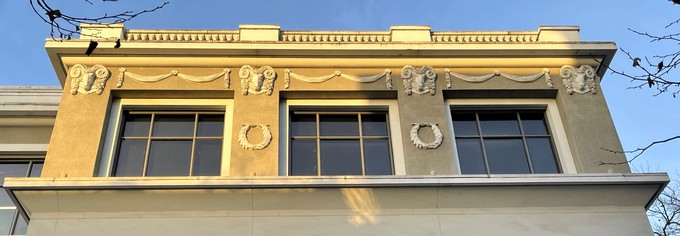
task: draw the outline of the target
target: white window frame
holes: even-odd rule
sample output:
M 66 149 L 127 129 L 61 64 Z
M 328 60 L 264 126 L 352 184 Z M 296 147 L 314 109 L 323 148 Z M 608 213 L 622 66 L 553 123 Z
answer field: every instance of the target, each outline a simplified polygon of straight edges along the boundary
M 291 107 L 313 107 L 317 106 L 321 109 L 326 108 L 346 108 L 350 110 L 354 108 L 370 108 L 371 106 L 380 107 L 388 107 L 388 112 L 390 137 L 392 153 L 392 159 L 394 172 L 393 175 L 405 175 L 406 173 L 403 145 L 400 124 L 398 104 L 396 100 L 378 99 L 289 99 L 291 100 L 282 101 L 280 105 L 279 129 L 280 131 L 279 145 L 280 149 L 279 154 L 279 176 L 289 176 L 289 142 L 290 136 L 289 129 L 290 115 Z
M 447 117 L 449 124 L 449 130 L 452 138 L 448 139 L 452 146 L 454 160 L 455 174 L 461 175 L 462 173 L 458 156 L 457 147 L 455 141 L 455 131 L 453 128 L 451 113 L 451 108 L 457 106 L 467 106 L 471 105 L 482 106 L 502 106 L 525 105 L 533 105 L 546 107 L 545 114 L 555 150 L 557 152 L 555 158 L 557 158 L 561 168 L 562 174 L 575 174 L 577 173 L 573 157 L 569 145 L 563 123 L 561 119 L 556 101 L 553 99 L 447 99 Z
M 229 176 L 232 129 L 233 119 L 233 99 L 115 99 L 112 104 L 109 116 L 104 145 L 101 152 L 98 168 L 95 175 L 99 177 L 112 177 L 113 165 L 116 155 L 116 150 L 119 143 L 120 128 L 122 125 L 123 112 L 127 109 L 165 109 L 170 110 L 174 109 L 191 110 L 197 110 L 209 108 L 216 108 L 223 109 L 225 114 L 223 137 L 222 156 L 220 170 L 220 176 Z

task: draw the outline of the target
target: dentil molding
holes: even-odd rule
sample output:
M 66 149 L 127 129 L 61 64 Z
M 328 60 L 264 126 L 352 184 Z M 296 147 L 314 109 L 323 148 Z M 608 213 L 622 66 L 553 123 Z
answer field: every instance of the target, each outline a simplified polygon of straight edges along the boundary
M 106 83 L 110 76 L 110 73 L 106 67 L 98 64 L 88 68 L 86 65 L 77 64 L 70 68 L 69 74 L 71 77 L 71 89 L 70 91 L 72 95 L 79 93 L 88 94 L 96 92 L 99 96 L 103 91 Z

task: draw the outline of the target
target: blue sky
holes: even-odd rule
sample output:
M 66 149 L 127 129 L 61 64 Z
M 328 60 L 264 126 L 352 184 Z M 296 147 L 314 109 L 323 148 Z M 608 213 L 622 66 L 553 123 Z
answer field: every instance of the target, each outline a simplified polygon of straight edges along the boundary
M 680 17 L 680 7 L 665 0 L 582 0 L 560 1 L 530 0 L 501 1 L 495 0 L 457 1 L 453 0 L 435 1 L 413 1 L 379 0 L 370 1 L 348 0 L 321 1 L 269 0 L 232 1 L 202 0 L 169 0 L 170 4 L 158 12 L 141 16 L 125 24 L 127 28 L 146 29 L 237 29 L 239 24 L 279 24 L 285 30 L 389 30 L 390 25 L 430 25 L 434 31 L 507 30 L 535 30 L 542 25 L 577 25 L 581 27 L 581 39 L 591 41 L 613 41 L 636 56 L 653 55 L 677 49 L 679 45 L 665 44 L 650 44 L 647 39 L 628 32 L 627 27 L 654 33 L 664 33 L 666 24 Z M 59 85 L 43 47 L 45 38 L 49 37 L 49 27 L 40 20 L 30 8 L 27 0 L 1 0 L 0 8 L 0 86 L 39 85 Z M 680 134 L 680 100 L 672 98 L 669 93 L 656 96 L 653 90 L 632 90 L 626 88 L 632 85 L 629 80 L 609 73 L 604 78 L 601 87 L 605 95 L 622 143 L 627 150 L 647 145 L 651 141 Z M 154 0 L 120 0 L 115 3 L 103 3 L 99 0 L 91 0 L 95 5 L 88 4 L 83 0 L 56 1 L 48 0 L 53 6 L 69 14 L 80 16 L 94 16 L 126 10 L 150 8 L 164 1 Z M 645 169 L 666 171 L 673 175 L 680 168 L 680 158 L 678 154 L 679 141 L 654 147 L 632 164 Z M 631 63 L 620 51 L 612 63 L 611 67 L 632 72 Z M 680 80 L 678 72 L 671 75 Z M 675 26 L 675 31 L 680 33 L 680 26 Z

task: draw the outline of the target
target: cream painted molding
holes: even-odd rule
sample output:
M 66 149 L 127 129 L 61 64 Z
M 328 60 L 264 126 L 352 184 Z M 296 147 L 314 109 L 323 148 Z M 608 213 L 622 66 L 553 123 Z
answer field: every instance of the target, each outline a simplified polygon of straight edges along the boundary
M 97 64 L 89 68 L 87 66 L 80 64 L 76 64 L 70 69 L 69 74 L 71 77 L 71 94 L 74 95 L 79 92 L 84 94 L 88 94 L 96 92 L 99 96 L 103 92 L 105 85 L 111 74 L 105 66 Z
M 349 80 L 360 83 L 369 83 L 374 82 L 378 80 L 383 77 L 386 77 L 386 85 L 388 89 L 392 89 L 392 85 L 391 70 L 386 68 L 383 73 L 378 74 L 370 76 L 356 76 L 342 73 L 341 71 L 336 71 L 332 74 L 321 76 L 312 77 L 294 73 L 289 69 L 285 69 L 284 88 L 287 89 L 290 87 L 290 77 L 306 82 L 311 83 L 319 83 L 324 82 L 333 78 L 337 76 L 342 77 Z
M 436 91 L 435 82 L 437 74 L 433 67 L 426 65 L 419 70 L 414 67 L 410 65 L 407 65 L 402 68 L 401 72 L 401 76 L 403 79 L 406 94 L 410 95 L 414 92 L 421 95 L 427 93 L 434 95 Z
M 256 70 L 252 66 L 248 65 L 243 65 L 239 71 L 239 75 L 241 79 L 241 83 L 242 91 L 243 95 L 248 95 L 248 93 L 257 94 L 261 94 L 266 92 L 269 96 L 273 93 L 274 82 L 276 79 L 276 73 L 271 66 L 263 66 Z
M 245 149 L 250 150 L 261 150 L 267 147 L 271 143 L 272 139 L 272 135 L 268 125 L 256 123 L 252 124 L 244 123 L 239 133 L 239 137 L 238 141 L 241 146 Z M 255 144 L 253 144 L 248 141 L 247 135 L 251 127 L 259 127 L 262 131 L 262 142 Z
M 553 88 L 552 80 L 549 74 L 550 72 L 548 68 L 544 68 L 542 72 L 532 75 L 522 76 L 504 73 L 499 70 L 495 70 L 494 73 L 489 74 L 485 75 L 475 76 L 471 76 L 453 72 L 449 68 L 445 68 L 446 82 L 447 89 L 452 87 L 451 75 L 465 81 L 475 83 L 479 83 L 484 82 L 496 76 L 502 76 L 508 79 L 518 82 L 525 83 L 532 82 L 537 80 L 543 76 L 545 76 L 546 83 L 549 88 Z
M 434 149 L 438 148 L 441 144 L 443 140 L 443 135 L 437 125 L 432 123 L 424 122 L 419 123 L 413 123 L 410 132 L 410 138 L 412 142 L 417 148 L 424 149 Z M 418 133 L 420 128 L 430 126 L 434 136 L 434 140 L 429 143 L 424 143 L 419 137 Z
M 192 82 L 203 83 L 212 81 L 224 75 L 225 87 L 229 88 L 229 73 L 232 71 L 226 67 L 222 72 L 210 75 L 200 76 L 191 75 L 182 73 L 176 70 L 171 70 L 169 74 L 153 75 L 141 75 L 134 73 L 130 72 L 124 68 L 120 68 L 117 83 L 118 88 L 122 87 L 122 85 L 126 76 L 131 78 L 140 82 L 148 83 L 157 82 L 168 78 L 174 76 L 180 77 L 182 79 Z
M 572 95 L 575 92 L 580 94 L 584 94 L 590 91 L 593 95 L 597 93 L 595 86 L 595 76 L 596 78 L 595 70 L 589 65 L 583 65 L 579 68 L 569 65 L 564 65 L 560 70 L 560 75 L 563 79 L 563 83 L 567 89 L 568 94 Z

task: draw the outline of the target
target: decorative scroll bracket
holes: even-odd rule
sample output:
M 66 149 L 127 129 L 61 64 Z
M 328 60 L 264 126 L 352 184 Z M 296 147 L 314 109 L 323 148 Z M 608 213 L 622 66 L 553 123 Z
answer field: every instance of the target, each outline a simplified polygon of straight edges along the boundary
M 272 139 L 272 135 L 270 130 L 267 125 L 258 123 L 252 124 L 244 123 L 239 133 L 238 143 L 245 149 L 250 150 L 261 150 L 267 147 L 271 143 Z M 253 144 L 248 141 L 247 135 L 251 127 L 259 127 L 262 131 L 262 142 L 255 144 Z
M 424 122 L 419 123 L 413 123 L 410 132 L 410 138 L 412 142 L 417 148 L 424 149 L 435 149 L 439 147 L 442 143 L 443 139 L 443 135 L 437 125 L 432 123 Z M 419 137 L 418 132 L 421 127 L 425 127 L 427 126 L 431 127 L 434 136 L 434 140 L 429 143 L 424 143 Z
M 593 94 L 597 93 L 595 85 L 595 80 L 596 74 L 594 69 L 589 65 L 583 65 L 579 68 L 569 65 L 564 65 L 560 70 L 560 75 L 563 79 L 563 82 L 567 90 L 568 94 L 572 95 L 575 92 L 580 94 L 584 94 L 590 92 Z
M 98 64 L 93 66 L 89 68 L 86 65 L 76 64 L 70 69 L 69 74 L 71 77 L 71 94 L 74 95 L 79 92 L 85 94 L 95 93 L 96 92 L 99 96 L 103 91 L 106 83 L 110 76 L 110 73 L 106 67 Z
M 401 75 L 405 88 L 406 95 L 410 95 L 414 92 L 421 95 L 427 93 L 434 95 L 436 91 L 435 85 L 436 75 L 436 71 L 432 67 L 428 65 L 424 66 L 419 70 L 414 67 L 410 65 L 402 67 Z
M 276 79 L 276 73 L 271 66 L 263 66 L 256 70 L 252 66 L 248 65 L 243 65 L 239 71 L 239 75 L 241 79 L 241 83 L 242 91 L 243 95 L 254 94 L 261 94 L 266 92 L 269 95 L 273 94 L 274 82 Z

